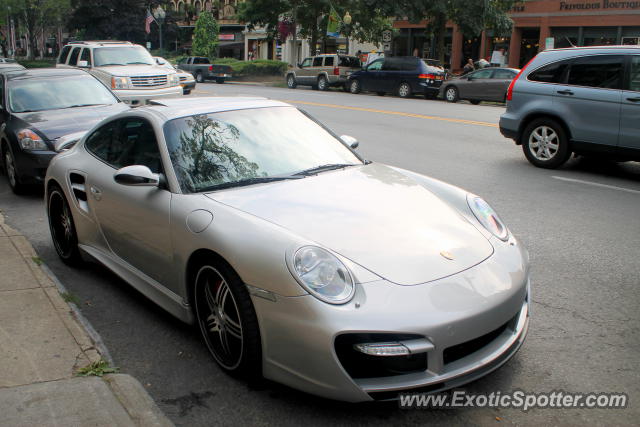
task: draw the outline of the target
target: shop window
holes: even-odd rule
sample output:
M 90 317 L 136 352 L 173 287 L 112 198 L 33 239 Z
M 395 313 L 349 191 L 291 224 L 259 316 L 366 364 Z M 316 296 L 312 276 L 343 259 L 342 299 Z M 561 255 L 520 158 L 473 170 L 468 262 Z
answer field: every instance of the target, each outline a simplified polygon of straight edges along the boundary
M 550 64 L 536 70 L 528 75 L 528 80 L 532 81 L 548 83 L 562 83 L 564 80 L 565 73 L 567 69 L 570 61 L 561 61 Z
M 603 88 L 610 89 L 621 89 L 623 70 L 623 57 L 612 55 L 597 55 L 595 56 L 588 56 L 575 59 L 571 64 L 568 79 L 568 85 Z

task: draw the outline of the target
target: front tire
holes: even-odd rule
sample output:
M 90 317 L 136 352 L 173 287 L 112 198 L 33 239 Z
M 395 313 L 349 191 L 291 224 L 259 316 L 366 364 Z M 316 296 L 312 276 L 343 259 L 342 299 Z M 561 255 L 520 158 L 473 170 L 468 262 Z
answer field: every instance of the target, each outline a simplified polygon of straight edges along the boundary
M 70 208 L 63 191 L 58 185 L 52 184 L 47 196 L 47 211 L 50 230 L 51 235 L 57 254 L 65 264 L 72 266 L 80 266 L 83 262 L 78 246 L 78 240 L 75 226 L 72 214 Z
M 293 74 L 289 74 L 287 78 L 287 87 L 290 89 L 295 89 L 297 86 L 296 80 L 294 75 Z
M 250 379 L 257 379 L 261 373 L 261 348 L 258 321 L 247 289 L 235 272 L 228 265 L 221 263 L 207 263 L 200 267 L 195 277 L 194 290 L 195 299 L 194 304 L 197 321 L 206 344 L 215 361 L 228 373 Z
M 26 186 L 20 182 L 19 175 L 14 157 L 9 148 L 5 146 L 3 154 L 4 167 L 5 171 L 8 181 L 10 187 L 13 192 L 18 195 L 23 194 L 26 190 Z
M 531 122 L 525 129 L 522 136 L 522 146 L 526 159 L 535 166 L 542 168 L 554 169 L 565 163 L 571 155 L 568 139 L 563 127 L 559 123 L 552 119 L 548 118 L 539 118 Z
M 454 103 L 458 101 L 459 99 L 459 94 L 457 88 L 454 86 L 450 86 L 446 88 L 445 93 L 445 99 L 449 102 Z
M 402 82 L 398 87 L 397 91 L 397 95 L 402 98 L 407 98 L 411 96 L 412 94 L 411 86 L 406 82 Z
M 359 94 L 361 91 L 361 85 L 359 81 L 360 80 L 355 79 L 353 80 L 352 80 L 349 87 L 349 91 L 353 94 Z

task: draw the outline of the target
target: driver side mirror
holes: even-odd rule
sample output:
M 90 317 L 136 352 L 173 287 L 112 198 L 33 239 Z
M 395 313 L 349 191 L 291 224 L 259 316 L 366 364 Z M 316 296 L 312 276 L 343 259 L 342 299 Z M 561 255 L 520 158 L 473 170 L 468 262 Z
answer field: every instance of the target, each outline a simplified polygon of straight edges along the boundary
M 89 66 L 88 61 L 84 60 L 81 60 L 77 62 L 77 67 L 82 68 L 88 68 Z
M 139 165 L 125 166 L 114 173 L 114 180 L 119 184 L 129 186 L 138 186 L 157 187 L 160 183 L 160 175 L 152 172 L 147 166 Z
M 350 148 L 355 149 L 359 146 L 359 141 L 355 138 L 351 136 L 347 135 L 343 135 L 339 137 L 343 142 L 349 146 Z

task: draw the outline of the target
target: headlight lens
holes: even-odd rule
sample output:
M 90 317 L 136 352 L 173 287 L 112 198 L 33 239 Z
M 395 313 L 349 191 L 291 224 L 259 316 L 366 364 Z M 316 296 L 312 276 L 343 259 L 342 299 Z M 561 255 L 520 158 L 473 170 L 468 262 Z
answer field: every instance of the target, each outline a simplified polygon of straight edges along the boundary
M 169 74 L 168 77 L 168 81 L 170 86 L 174 86 L 178 84 L 179 84 L 179 77 L 178 75 L 174 73 L 175 74 Z
M 41 138 L 41 137 L 31 130 L 27 129 L 23 129 L 17 133 L 17 138 L 20 146 L 23 150 L 30 151 L 44 151 L 49 149 L 46 144 Z
M 470 208 L 473 213 L 478 220 L 487 230 L 500 239 L 504 241 L 508 240 L 509 233 L 507 228 L 497 214 L 486 201 L 479 197 L 474 195 L 467 195 L 467 201 Z
M 114 89 L 127 89 L 129 86 L 128 78 L 126 77 L 112 77 L 111 82 L 111 88 Z
M 309 291 L 312 295 L 325 302 L 333 304 L 342 304 L 348 302 L 353 296 L 355 289 L 352 276 L 346 267 L 340 260 L 330 253 L 322 248 L 311 246 L 306 246 L 297 250 L 293 260 L 294 274 L 303 287 Z

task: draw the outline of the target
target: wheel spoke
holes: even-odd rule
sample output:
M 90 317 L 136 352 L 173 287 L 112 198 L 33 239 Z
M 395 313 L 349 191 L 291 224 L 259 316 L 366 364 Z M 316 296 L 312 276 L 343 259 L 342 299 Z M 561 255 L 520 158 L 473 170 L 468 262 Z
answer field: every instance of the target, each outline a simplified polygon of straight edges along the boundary
M 206 280 L 204 285 L 205 291 L 205 296 L 207 304 L 211 312 L 215 314 L 217 306 L 216 301 L 211 291 L 211 286 L 210 281 Z
M 224 307 L 229 289 L 225 281 L 221 281 L 219 285 L 216 293 L 215 300 L 216 306 L 224 310 Z
M 212 314 L 207 317 L 206 321 L 207 329 L 211 332 L 215 333 L 219 333 L 220 331 L 219 325 L 217 319 L 217 317 L 213 314 Z
M 242 339 L 242 330 L 240 324 L 236 322 L 229 317 L 225 317 L 225 330 L 231 335 L 238 339 Z

